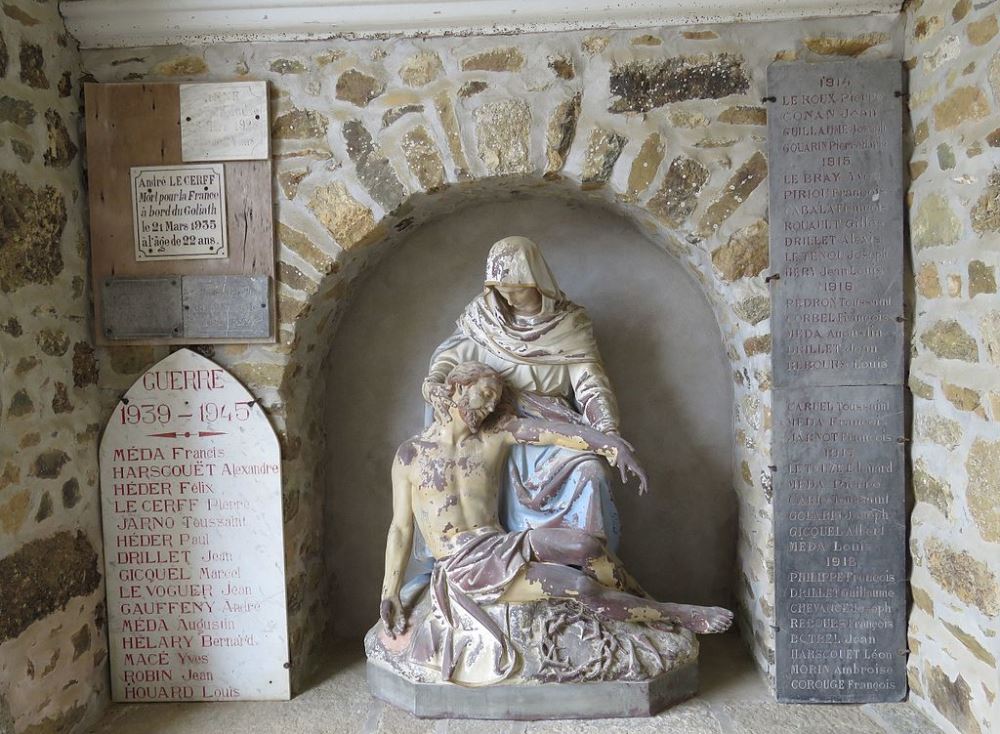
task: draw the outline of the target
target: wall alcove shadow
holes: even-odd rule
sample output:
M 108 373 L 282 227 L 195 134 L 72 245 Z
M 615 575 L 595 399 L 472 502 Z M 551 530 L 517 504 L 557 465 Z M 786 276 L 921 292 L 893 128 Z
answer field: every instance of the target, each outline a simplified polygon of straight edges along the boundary
M 737 532 L 737 502 L 732 486 L 733 387 L 718 324 L 703 291 L 679 261 L 656 246 L 629 221 L 603 207 L 556 198 L 526 197 L 508 201 L 470 205 L 417 228 L 364 276 L 330 346 L 324 413 L 327 435 L 325 550 L 330 585 L 330 629 L 338 637 L 359 637 L 376 619 L 383 569 L 385 535 L 391 516 L 390 464 L 398 443 L 422 429 L 424 405 L 419 390 L 433 349 L 452 332 L 461 309 L 481 290 L 486 255 L 493 241 L 515 234 L 531 237 L 540 245 L 564 293 L 588 310 L 621 410 L 623 435 L 633 443 L 650 479 L 650 494 L 638 498 L 634 482 L 614 491 L 624 527 L 620 556 L 652 595 L 663 600 L 732 606 Z

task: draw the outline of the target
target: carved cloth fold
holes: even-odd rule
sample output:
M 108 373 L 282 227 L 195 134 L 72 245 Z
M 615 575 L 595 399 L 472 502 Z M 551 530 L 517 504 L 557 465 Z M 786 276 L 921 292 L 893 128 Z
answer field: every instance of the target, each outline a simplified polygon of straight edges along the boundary
M 442 624 L 433 644 L 440 652 L 441 679 L 466 686 L 488 685 L 508 678 L 516 669 L 518 662 L 517 652 L 510 645 L 509 636 L 481 605 L 496 603 L 520 571 L 532 559 L 531 530 L 507 533 L 497 529 L 486 529 L 452 555 L 437 562 L 432 573 L 430 586 L 433 614 Z
M 503 490 L 500 494 L 500 521 L 508 530 L 522 530 L 526 528 L 578 528 L 587 533 L 604 539 L 613 550 L 617 550 L 620 531 L 618 512 L 611 498 L 611 475 L 606 461 L 594 453 L 555 446 L 534 446 L 518 445 L 511 449 L 503 479 Z M 565 399 L 526 391 L 512 391 L 517 414 L 522 417 L 580 425 L 587 425 L 582 416 L 570 407 Z

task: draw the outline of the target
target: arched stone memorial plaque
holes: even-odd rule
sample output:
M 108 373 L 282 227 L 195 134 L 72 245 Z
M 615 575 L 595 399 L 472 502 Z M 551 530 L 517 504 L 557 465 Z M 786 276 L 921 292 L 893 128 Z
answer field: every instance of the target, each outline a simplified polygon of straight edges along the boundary
M 183 348 L 153 366 L 136 381 L 119 402 L 105 430 L 100 449 L 101 487 L 113 699 L 119 701 L 283 700 L 290 698 L 281 497 L 281 463 L 278 439 L 257 401 L 235 378 L 212 361 Z

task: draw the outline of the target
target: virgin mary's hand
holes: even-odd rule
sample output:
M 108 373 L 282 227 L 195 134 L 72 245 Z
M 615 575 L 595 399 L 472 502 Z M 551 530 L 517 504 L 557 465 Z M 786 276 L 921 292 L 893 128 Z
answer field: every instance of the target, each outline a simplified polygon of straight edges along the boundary
M 629 474 L 634 475 L 639 481 L 638 493 L 641 495 L 647 493 L 648 489 L 647 485 L 648 479 L 645 472 L 639 463 L 634 453 L 634 448 L 630 443 L 618 436 L 609 436 L 616 452 L 616 456 L 610 463 L 619 469 L 620 475 L 623 483 L 628 483 Z
M 434 380 L 430 378 L 426 378 L 422 384 L 421 393 L 426 403 L 433 405 L 435 397 L 447 393 L 447 389 L 443 383 Z
M 444 422 L 448 422 L 448 410 L 452 403 L 448 388 L 443 384 L 426 378 L 422 387 L 422 394 L 426 402 L 432 407 L 435 419 Z

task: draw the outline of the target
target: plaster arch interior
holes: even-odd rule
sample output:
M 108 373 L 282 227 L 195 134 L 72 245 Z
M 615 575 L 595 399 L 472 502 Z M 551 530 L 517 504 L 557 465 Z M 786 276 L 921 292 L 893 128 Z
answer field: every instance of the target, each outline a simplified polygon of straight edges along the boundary
M 317 492 L 325 495 L 323 551 L 329 583 L 329 618 L 336 636 L 358 637 L 374 622 L 381 582 L 385 532 L 391 516 L 390 463 L 397 444 L 423 426 L 423 406 L 419 388 L 432 350 L 453 330 L 456 316 L 481 287 L 486 253 L 493 241 L 517 232 L 538 241 L 566 295 L 587 308 L 621 406 L 624 436 L 633 442 L 651 478 L 651 495 L 637 498 L 634 484 L 615 489 L 623 526 L 622 557 L 651 593 L 663 599 L 733 606 L 737 536 L 737 498 L 733 488 L 734 389 L 725 348 L 711 300 L 685 264 L 659 247 L 627 218 L 598 199 L 551 184 L 539 190 L 509 184 L 487 187 L 460 208 L 421 217 L 422 225 L 396 236 L 390 254 L 386 243 L 379 244 L 351 278 L 346 306 L 326 330 L 332 334 L 325 366 L 314 379 L 325 391 L 320 422 L 326 435 L 326 450 L 317 467 Z

